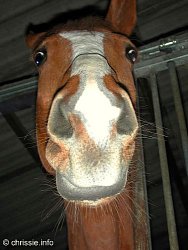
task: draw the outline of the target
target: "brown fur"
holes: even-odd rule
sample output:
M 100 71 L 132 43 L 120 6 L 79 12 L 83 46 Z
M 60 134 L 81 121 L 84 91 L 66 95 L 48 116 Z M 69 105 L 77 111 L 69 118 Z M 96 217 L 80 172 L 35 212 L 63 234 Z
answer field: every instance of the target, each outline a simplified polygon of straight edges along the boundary
M 54 170 L 49 164 L 45 156 L 46 143 L 48 137 L 46 129 L 46 125 L 51 105 L 54 97 L 58 90 L 60 90 L 66 83 L 69 78 L 70 73 L 69 72 L 71 52 L 69 43 L 66 39 L 64 42 L 64 46 L 62 46 L 61 42 L 55 35 L 47 39 L 40 45 L 49 47 L 49 51 L 47 60 L 45 63 L 45 67 L 41 67 L 39 71 L 38 93 L 37 98 L 37 125 L 36 123 L 37 131 L 37 138 L 39 154 L 42 162 L 48 172 L 55 174 Z M 60 54 L 69 55 L 62 60 Z M 56 51 L 60 51 L 57 55 Z M 48 42 L 50 38 L 50 43 Z

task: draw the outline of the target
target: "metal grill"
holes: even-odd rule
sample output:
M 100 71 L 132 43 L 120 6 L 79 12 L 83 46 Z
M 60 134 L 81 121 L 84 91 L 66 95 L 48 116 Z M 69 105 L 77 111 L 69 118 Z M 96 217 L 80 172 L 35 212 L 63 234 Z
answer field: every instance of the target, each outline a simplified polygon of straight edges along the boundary
M 159 162 L 161 171 L 164 199 L 166 214 L 168 233 L 170 250 L 175 250 L 179 249 L 174 209 L 169 172 L 169 166 L 167 156 L 164 133 L 162 128 L 163 128 L 162 104 L 160 99 L 158 77 L 159 72 L 167 70 L 169 75 L 170 81 L 171 84 L 167 87 L 172 89 L 174 107 L 177 119 L 181 144 L 186 175 L 188 176 L 188 137 L 186 123 L 186 118 L 183 105 L 176 67 L 188 64 L 188 33 L 184 33 L 162 40 L 150 45 L 143 47 L 140 52 L 140 62 L 136 65 L 134 73 L 137 80 L 137 86 L 138 88 L 140 78 L 146 78 L 149 83 L 149 88 L 150 88 L 153 107 L 157 138 L 159 157 Z

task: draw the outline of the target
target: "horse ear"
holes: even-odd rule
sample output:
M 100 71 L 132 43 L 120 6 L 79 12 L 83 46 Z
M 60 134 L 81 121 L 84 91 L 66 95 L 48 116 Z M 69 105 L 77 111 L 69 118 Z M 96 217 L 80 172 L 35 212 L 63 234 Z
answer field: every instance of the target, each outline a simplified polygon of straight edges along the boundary
M 134 28 L 136 21 L 136 0 L 111 0 L 111 2 L 109 6 L 108 12 L 106 16 L 106 20 L 112 24 L 114 28 L 116 28 L 118 31 L 119 32 L 128 36 L 130 36 Z
M 30 33 L 26 35 L 25 40 L 26 43 L 29 48 L 34 48 L 38 40 L 44 36 L 45 32 L 40 32 L 42 33 L 38 33 L 36 34 Z
M 44 36 L 46 32 L 42 32 L 39 30 L 37 30 L 36 26 L 32 24 L 29 24 L 26 30 L 25 35 L 25 39 L 26 45 L 30 48 L 34 48 L 37 41 Z

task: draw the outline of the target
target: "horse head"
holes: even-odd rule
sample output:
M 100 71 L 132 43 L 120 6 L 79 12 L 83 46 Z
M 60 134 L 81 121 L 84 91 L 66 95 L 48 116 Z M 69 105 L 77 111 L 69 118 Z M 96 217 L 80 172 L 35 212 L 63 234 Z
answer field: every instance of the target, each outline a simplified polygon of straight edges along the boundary
M 128 37 L 129 37 L 134 27 L 136 19 L 136 12 L 135 1 L 131 0 L 121 1 L 112 0 L 105 19 L 91 17 L 73 21 L 65 24 L 56 26 L 49 30 L 38 34 L 28 34 L 26 39 L 28 46 L 32 49 L 33 59 L 38 69 L 39 74 L 37 102 L 37 117 L 36 122 L 38 150 L 43 165 L 48 172 L 56 176 L 56 183 L 59 194 L 66 200 L 95 205 L 113 199 L 125 189 L 129 167 L 135 150 L 135 142 L 138 126 L 135 110 L 136 94 L 132 72 L 133 66 L 137 57 L 137 50 Z

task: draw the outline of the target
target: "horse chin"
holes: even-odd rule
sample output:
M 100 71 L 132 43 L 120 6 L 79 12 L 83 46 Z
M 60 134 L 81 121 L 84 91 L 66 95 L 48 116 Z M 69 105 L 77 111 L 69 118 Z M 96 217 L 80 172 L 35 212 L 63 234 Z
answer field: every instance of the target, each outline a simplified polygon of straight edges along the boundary
M 105 179 L 105 174 L 100 178 L 104 178 L 103 183 L 96 184 L 96 186 L 94 182 L 89 186 L 88 184 L 87 186 L 81 185 L 74 180 L 74 178 L 71 178 L 65 174 L 57 170 L 56 173 L 56 184 L 58 192 L 63 198 L 69 201 L 73 201 L 79 203 L 81 203 L 87 205 L 95 205 L 103 203 L 112 199 L 120 193 L 122 192 L 126 184 L 128 168 L 123 168 L 122 167 L 119 175 L 117 179 L 114 179 L 114 182 L 110 185 L 107 184 L 109 180 Z
M 134 136 L 130 140 L 126 140 L 126 146 L 122 147 L 118 145 L 117 141 L 113 144 L 112 142 L 104 149 L 83 146 L 78 143 L 74 143 L 70 148 L 66 147 L 63 143 L 60 145 L 49 139 L 46 150 L 46 157 L 51 166 L 55 169 L 56 175 L 56 182 L 57 190 L 61 197 L 68 201 L 86 205 L 94 205 L 103 204 L 115 198 L 118 194 L 122 193 L 125 188 L 127 181 L 128 170 L 131 163 L 135 147 L 134 140 Z
M 69 200 L 65 198 L 64 199 L 67 204 L 71 203 L 77 205 L 75 206 L 87 207 L 94 208 L 98 207 L 102 208 L 103 206 L 108 205 L 115 200 L 117 196 L 121 194 L 122 193 L 119 193 L 115 195 L 114 196 L 102 198 L 94 201 L 92 200 Z

